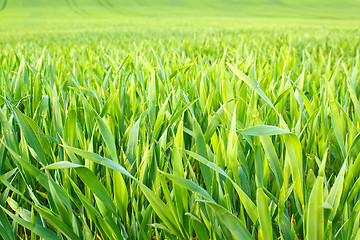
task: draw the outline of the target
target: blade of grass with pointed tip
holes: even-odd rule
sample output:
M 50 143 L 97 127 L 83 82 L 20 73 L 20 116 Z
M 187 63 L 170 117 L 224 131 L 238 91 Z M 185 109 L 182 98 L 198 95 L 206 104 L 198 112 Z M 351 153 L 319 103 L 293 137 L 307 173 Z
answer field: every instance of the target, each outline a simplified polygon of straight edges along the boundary
M 273 239 L 272 219 L 269 210 L 269 206 L 267 202 L 266 196 L 261 188 L 258 188 L 256 193 L 257 205 L 258 212 L 260 223 L 261 228 L 264 239 Z
M 232 72 L 242 80 L 252 89 L 272 108 L 279 117 L 283 128 L 289 129 L 286 123 L 281 115 L 276 109 L 269 98 L 268 97 L 261 89 L 259 85 L 253 80 L 249 78 L 249 77 L 239 70 L 236 67 L 229 63 L 226 63 L 229 68 L 230 68 Z
M 87 168 L 83 167 L 76 167 L 78 168 L 74 168 L 76 172 L 80 178 L 90 189 L 102 202 L 116 217 L 116 208 L 111 197 L 110 196 L 108 192 L 104 186 L 94 174 L 94 173 Z
M 295 192 L 301 203 L 304 208 L 304 189 L 303 168 L 303 164 L 302 153 L 301 144 L 298 138 L 295 134 L 285 134 L 283 135 L 287 153 L 289 157 L 289 159 L 290 167 L 294 184 L 294 186 Z
M 36 135 L 34 130 L 29 122 L 30 121 L 32 121 L 34 125 L 35 123 L 21 112 L 9 102 L 8 103 L 9 107 L 13 113 L 20 127 L 22 132 L 26 138 L 30 145 L 32 147 L 39 157 L 42 165 L 46 165 L 46 158 L 44 153 L 44 149 L 39 139 Z
M 277 112 L 271 101 L 261 89 L 259 85 L 253 80 L 251 79 L 242 72 L 236 68 L 236 67 L 229 63 L 226 63 L 233 73 L 242 80 L 251 88 L 262 98 Z
M 104 121 L 100 116 L 97 116 L 96 120 L 101 134 L 104 139 L 106 143 L 106 145 L 109 150 L 110 156 L 118 163 L 119 163 L 116 147 L 113 135 Z
M 132 164 L 136 161 L 136 157 L 138 142 L 139 127 L 141 119 L 140 117 L 131 128 L 130 131 L 129 136 L 126 153 L 128 158 L 130 162 L 130 164 Z
M 320 239 L 318 240 L 323 239 L 324 227 L 324 212 L 323 208 L 319 207 L 323 204 L 323 179 L 322 177 L 318 177 L 314 185 L 309 198 L 308 206 L 307 211 L 306 234 L 307 239 L 315 239 L 313 240 Z
M 208 205 L 213 209 L 223 223 L 230 231 L 234 237 L 236 239 L 240 239 L 249 240 L 254 239 L 249 232 L 245 227 L 241 221 L 239 219 L 229 212 L 223 207 L 213 202 L 198 200 L 199 202 L 203 202 Z
M 135 178 L 120 165 L 115 162 L 108 159 L 102 157 L 97 154 L 93 153 L 83 150 L 67 146 L 62 146 L 67 150 L 74 153 L 79 155 L 82 157 L 99 164 L 106 166 L 123 174 L 129 177 L 133 180 L 136 181 L 142 191 L 150 203 L 154 210 L 158 215 L 164 222 L 167 227 L 176 235 L 179 237 L 184 238 L 179 227 L 176 223 L 176 221 L 168 206 L 166 206 L 157 195 L 142 183 Z
M 206 146 L 205 142 L 204 135 L 199 124 L 195 118 L 193 118 L 193 129 L 196 145 L 197 152 L 203 157 L 207 159 L 208 157 Z M 200 167 L 202 175 L 204 179 L 207 189 L 210 189 L 211 185 L 211 173 L 207 167 L 201 163 L 200 162 Z
M 206 130 L 204 137 L 205 142 L 208 142 L 211 138 L 212 136 L 215 132 L 220 123 L 215 114 L 211 119 L 209 124 Z M 226 105 L 229 101 L 227 101 L 217 110 L 216 114 L 219 116 L 221 116 L 223 112 Z
M 356 96 L 355 91 L 353 79 L 351 78 L 349 73 L 345 65 L 346 64 L 342 64 L 343 68 L 345 71 L 347 78 L 347 83 L 348 91 L 350 95 L 350 97 L 354 105 L 355 110 L 360 120 L 360 105 L 359 101 Z
M 328 202 L 332 208 L 331 211 L 329 218 L 329 222 L 330 220 L 332 222 L 334 218 L 337 213 L 337 209 L 338 209 L 343 190 L 344 182 L 345 171 L 346 171 L 347 160 L 345 160 L 339 173 L 338 174 L 334 183 L 326 200 L 327 204 Z
M 200 162 L 209 167 L 215 171 L 217 171 L 222 175 L 228 179 L 233 185 L 240 198 L 241 201 L 244 206 L 245 209 L 249 215 L 254 224 L 256 222 L 258 218 L 257 209 L 255 205 L 249 197 L 222 169 L 213 163 L 209 161 L 203 157 L 193 152 L 183 149 L 183 153 L 184 152 L 196 160 Z
M 263 125 L 258 125 L 260 126 L 256 126 L 241 130 L 241 133 L 246 135 L 253 136 L 270 136 L 275 135 L 291 133 L 289 131 L 279 128 L 275 126 Z
M 102 107 L 101 109 L 100 116 L 100 117 L 104 117 L 108 112 L 111 108 L 114 103 L 114 102 L 118 96 L 119 90 L 119 89 L 113 93 L 106 101 Z
M 214 201 L 207 191 L 192 181 L 184 178 L 173 175 L 160 171 L 160 173 L 174 182 L 179 185 L 187 189 L 197 193 L 206 199 L 210 201 Z
M 345 142 L 345 138 L 344 134 L 345 132 L 343 120 L 339 113 L 338 109 L 338 105 L 333 101 L 331 101 L 330 104 L 331 122 L 332 120 L 333 127 L 335 134 L 337 140 L 341 150 L 342 155 L 345 159 L 346 155 Z
M 45 239 L 49 239 L 60 240 L 61 238 L 57 236 L 54 232 L 47 228 L 44 228 L 43 226 L 26 221 L 19 217 L 13 214 L 2 206 L 0 206 L 2 209 L 4 211 L 15 221 L 24 227 L 28 229 L 33 232 L 40 237 Z

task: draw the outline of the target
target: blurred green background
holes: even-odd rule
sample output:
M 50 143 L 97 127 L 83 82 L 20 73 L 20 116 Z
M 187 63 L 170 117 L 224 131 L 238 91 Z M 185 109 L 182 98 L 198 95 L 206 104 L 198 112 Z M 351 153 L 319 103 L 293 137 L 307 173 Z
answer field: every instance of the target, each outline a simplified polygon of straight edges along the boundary
M 12 20 L 22 18 L 54 17 L 57 18 L 73 16 L 94 17 L 135 16 L 159 17 L 174 16 L 178 17 L 185 16 L 191 16 L 195 17 L 204 16 L 221 16 L 246 18 L 250 17 L 255 18 L 296 18 L 307 19 L 311 18 L 320 19 L 330 19 L 355 20 L 360 19 L 360 0 L 285 0 L 0 0 L 1 16 L 1 20 Z
M 186 32 L 190 33 L 206 31 L 221 31 L 258 28 L 260 32 L 265 29 L 294 27 L 299 28 L 325 29 L 338 28 L 359 29 L 360 23 L 360 0 L 315 0 L 257 0 L 125 0 L 0 0 L 0 42 L 9 42 L 13 43 L 33 40 L 41 41 L 40 35 L 56 35 L 57 39 L 64 37 L 81 38 L 73 33 L 86 35 L 91 33 L 110 32 L 114 34 L 122 33 L 163 34 Z

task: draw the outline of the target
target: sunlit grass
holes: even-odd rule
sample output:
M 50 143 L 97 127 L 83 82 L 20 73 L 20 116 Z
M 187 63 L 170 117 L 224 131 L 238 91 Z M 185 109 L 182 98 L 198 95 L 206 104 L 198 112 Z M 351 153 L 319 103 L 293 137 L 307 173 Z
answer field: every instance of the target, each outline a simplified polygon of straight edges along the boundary
M 360 190 L 360 147 L 359 143 L 360 117 L 359 87 L 360 35 L 359 24 L 356 19 L 282 18 L 219 16 L 205 15 L 184 17 L 135 15 L 123 16 L 93 16 L 88 19 L 75 14 L 50 18 L 46 15 L 9 19 L 13 12 L 3 12 L 1 20 L 10 24 L 0 26 L 3 33 L 0 39 L 0 237 L 4 239 L 102 239 L 359 239 Z

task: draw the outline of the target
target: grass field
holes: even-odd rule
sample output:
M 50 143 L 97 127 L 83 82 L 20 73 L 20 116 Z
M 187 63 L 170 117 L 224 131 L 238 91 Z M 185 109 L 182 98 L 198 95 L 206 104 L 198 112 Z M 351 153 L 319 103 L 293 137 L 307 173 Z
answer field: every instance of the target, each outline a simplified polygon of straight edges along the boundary
M 102 1 L 14 1 L 0 2 L 0 31 L 0 239 L 258 239 L 360 239 L 360 14 L 360 1 L 255 1 L 248 0 L 228 1 L 139 1 L 114 0 Z

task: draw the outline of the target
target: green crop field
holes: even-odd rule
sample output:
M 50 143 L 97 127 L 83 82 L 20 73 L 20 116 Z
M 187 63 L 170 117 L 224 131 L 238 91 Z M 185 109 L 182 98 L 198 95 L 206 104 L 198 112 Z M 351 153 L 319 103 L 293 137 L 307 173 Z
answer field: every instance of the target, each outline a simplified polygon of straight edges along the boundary
M 0 240 L 25 239 L 185 239 L 305 239 L 310 240 L 335 239 L 360 240 L 360 1 L 262 0 L 154 0 L 59 0 L 1 0 L 0 8 Z

